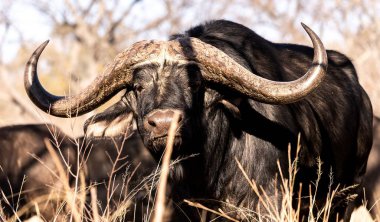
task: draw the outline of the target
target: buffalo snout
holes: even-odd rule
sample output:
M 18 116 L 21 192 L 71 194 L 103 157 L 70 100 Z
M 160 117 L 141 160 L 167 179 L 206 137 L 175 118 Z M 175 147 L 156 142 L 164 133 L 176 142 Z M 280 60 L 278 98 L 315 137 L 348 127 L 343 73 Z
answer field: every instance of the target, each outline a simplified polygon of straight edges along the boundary
M 158 139 L 167 136 L 170 126 L 173 121 L 177 121 L 177 126 L 176 135 L 178 132 L 178 128 L 182 125 L 183 117 L 183 112 L 173 109 L 156 109 L 147 114 L 145 118 L 143 123 L 144 125 L 144 129 L 151 135 L 151 139 Z M 177 113 L 179 114 L 179 118 L 175 120 L 175 114 Z

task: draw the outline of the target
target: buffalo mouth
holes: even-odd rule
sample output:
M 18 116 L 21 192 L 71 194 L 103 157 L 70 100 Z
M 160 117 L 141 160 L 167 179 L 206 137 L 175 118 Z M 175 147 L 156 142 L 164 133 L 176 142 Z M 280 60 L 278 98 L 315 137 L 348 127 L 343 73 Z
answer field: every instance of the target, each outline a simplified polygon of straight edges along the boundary
M 168 138 L 167 134 L 162 136 L 150 138 L 148 140 L 148 149 L 152 151 L 154 154 L 154 156 L 158 156 L 161 157 L 161 156 L 164 152 L 168 142 Z M 182 144 L 183 138 L 182 140 L 182 136 L 178 134 L 179 135 L 175 135 L 173 143 L 173 146 L 172 159 L 178 157 L 179 150 Z

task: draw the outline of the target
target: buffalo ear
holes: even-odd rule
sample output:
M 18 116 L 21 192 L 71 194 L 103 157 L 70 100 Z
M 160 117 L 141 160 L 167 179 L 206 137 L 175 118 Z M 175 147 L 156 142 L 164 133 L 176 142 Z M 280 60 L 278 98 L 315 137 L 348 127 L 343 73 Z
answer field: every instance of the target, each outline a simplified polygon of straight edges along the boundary
M 222 105 L 234 118 L 241 119 L 241 115 L 240 111 L 239 106 L 241 102 L 241 99 L 239 98 L 231 100 L 223 99 L 222 99 L 217 102 Z
M 121 104 L 116 103 L 116 104 L 107 109 L 106 110 L 91 117 L 85 121 L 84 128 L 85 136 L 89 138 L 98 137 L 116 137 L 123 136 L 128 137 L 133 134 L 136 129 L 136 123 L 133 116 L 133 112 L 132 112 L 124 106 L 119 105 Z

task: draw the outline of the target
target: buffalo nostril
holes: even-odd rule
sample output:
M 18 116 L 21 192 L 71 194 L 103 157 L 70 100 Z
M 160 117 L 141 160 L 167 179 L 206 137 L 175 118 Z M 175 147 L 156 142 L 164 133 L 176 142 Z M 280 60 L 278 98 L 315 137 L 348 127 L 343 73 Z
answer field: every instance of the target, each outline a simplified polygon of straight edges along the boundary
M 156 122 L 154 120 L 148 119 L 148 124 L 151 126 L 156 127 Z
M 181 123 L 183 119 L 183 118 L 182 114 L 179 114 L 178 121 L 178 123 Z
M 153 137 L 161 137 L 167 135 L 167 134 L 172 122 L 174 121 L 178 124 L 177 128 L 181 127 L 183 120 L 184 122 L 184 117 L 183 113 L 176 110 L 166 109 L 163 109 L 159 110 L 155 110 L 150 113 L 148 113 L 146 118 L 145 118 L 143 123 L 144 125 L 145 130 Z M 175 113 L 179 113 L 178 118 L 176 117 Z

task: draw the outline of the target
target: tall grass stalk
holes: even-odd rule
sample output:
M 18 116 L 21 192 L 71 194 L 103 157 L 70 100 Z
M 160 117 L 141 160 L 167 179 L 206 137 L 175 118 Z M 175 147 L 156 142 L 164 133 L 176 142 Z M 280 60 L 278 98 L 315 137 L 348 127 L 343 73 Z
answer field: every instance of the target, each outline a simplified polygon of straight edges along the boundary
M 157 190 L 157 196 L 155 204 L 155 211 L 154 215 L 153 222 L 162 222 L 164 217 L 166 205 L 166 189 L 167 181 L 169 173 L 169 165 L 170 163 L 174 140 L 176 131 L 178 127 L 178 121 L 180 117 L 179 113 L 175 113 L 169 129 L 168 134 L 167 144 L 165 150 L 161 167 L 161 172 L 159 180 L 159 182 Z

